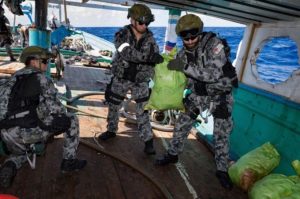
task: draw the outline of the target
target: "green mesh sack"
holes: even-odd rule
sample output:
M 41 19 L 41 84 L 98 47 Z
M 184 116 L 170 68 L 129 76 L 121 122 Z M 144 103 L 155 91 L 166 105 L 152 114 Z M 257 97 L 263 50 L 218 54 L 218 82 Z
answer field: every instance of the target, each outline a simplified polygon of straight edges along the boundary
M 295 182 L 288 177 L 284 175 L 280 174 L 271 174 L 256 182 L 251 189 L 248 194 L 249 198 L 252 199 L 286 199 L 286 197 L 290 197 L 293 193 L 295 184 Z M 299 195 L 298 198 L 299 199 Z
M 292 192 L 289 196 L 281 198 L 282 199 L 300 199 L 300 182 L 299 182 L 292 187 Z
M 261 146 L 249 152 L 241 157 L 237 162 L 230 166 L 228 171 L 230 177 L 234 184 L 246 191 L 248 191 L 255 182 L 268 174 L 276 167 L 277 167 L 280 161 L 280 156 L 276 149 L 275 149 L 273 145 L 268 142 Z
M 294 160 L 292 163 L 292 167 L 293 167 L 298 176 L 300 176 L 300 161 L 298 160 Z
M 152 90 L 148 104 L 145 107 L 146 110 L 168 110 L 172 109 L 177 110 L 184 110 L 183 102 L 182 101 L 183 97 L 183 93 L 186 85 L 187 80 L 185 75 L 181 72 L 173 70 L 169 70 L 167 67 L 168 62 L 173 59 L 173 58 L 176 53 L 176 49 L 174 48 L 169 55 L 163 54 L 164 62 L 155 66 L 155 73 L 153 81 L 154 81 L 154 86 Z

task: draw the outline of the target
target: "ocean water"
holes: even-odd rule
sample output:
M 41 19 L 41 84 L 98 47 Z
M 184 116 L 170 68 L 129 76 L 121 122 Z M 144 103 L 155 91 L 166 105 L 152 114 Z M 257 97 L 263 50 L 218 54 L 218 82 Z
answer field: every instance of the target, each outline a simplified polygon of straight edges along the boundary
M 265 44 L 261 51 L 256 63 L 258 72 L 261 79 L 273 84 L 279 83 L 286 80 L 290 76 L 293 71 L 300 68 L 299 63 L 299 58 L 297 52 L 298 50 L 295 42 L 288 38 L 277 38 L 269 41 Z M 208 27 L 203 30 L 206 31 L 211 31 L 217 33 L 221 37 L 226 39 L 231 49 L 231 60 L 235 59 L 238 46 L 243 36 L 244 32 L 244 27 Z M 77 29 L 96 35 L 113 43 L 114 33 L 118 31 L 121 27 L 81 27 Z M 150 29 L 154 34 L 155 39 L 159 46 L 161 53 L 163 50 L 165 39 L 165 27 L 151 27 L 150 25 Z M 180 38 L 178 38 L 177 46 L 180 48 L 182 47 L 182 42 Z

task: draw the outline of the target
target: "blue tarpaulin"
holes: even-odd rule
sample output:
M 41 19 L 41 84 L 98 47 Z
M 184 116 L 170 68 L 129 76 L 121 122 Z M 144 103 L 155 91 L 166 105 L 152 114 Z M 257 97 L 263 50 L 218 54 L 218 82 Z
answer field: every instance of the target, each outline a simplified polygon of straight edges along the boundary
M 56 30 L 51 33 L 51 44 L 54 45 L 59 45 L 66 36 L 70 36 L 71 34 L 71 32 L 64 26 L 60 26 L 60 27 L 56 29 Z

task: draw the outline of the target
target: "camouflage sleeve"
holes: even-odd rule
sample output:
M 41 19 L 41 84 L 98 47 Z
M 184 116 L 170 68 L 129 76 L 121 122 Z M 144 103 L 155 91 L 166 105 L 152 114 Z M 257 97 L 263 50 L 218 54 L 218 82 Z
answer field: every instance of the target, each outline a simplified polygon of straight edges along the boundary
M 53 82 L 44 75 L 43 74 L 39 74 L 39 78 L 40 80 L 42 93 L 41 95 L 39 108 L 41 111 L 42 112 L 48 115 L 53 114 L 61 114 L 66 112 L 65 108 L 59 100 L 57 96 L 57 90 L 54 86 Z
M 185 74 L 194 78 L 200 81 L 211 83 L 214 83 L 219 81 L 223 76 L 223 72 L 222 68 L 227 61 L 227 58 L 225 54 L 224 47 L 222 43 L 218 38 L 215 37 L 211 39 L 211 41 L 207 44 L 207 48 L 204 53 L 205 53 L 206 57 L 203 57 L 205 65 L 200 67 L 193 63 L 188 63 L 185 68 L 184 71 Z M 201 58 L 201 54 L 199 52 L 199 58 Z M 202 60 L 200 60 L 200 64 L 202 65 Z
M 4 17 L 4 20 L 5 24 L 9 26 L 10 24 L 10 23 L 7 17 Z
M 139 50 L 130 42 L 129 35 L 125 33 L 117 33 L 115 39 L 115 46 L 119 54 L 125 61 L 137 63 L 146 63 L 151 62 L 151 56 L 155 53 L 159 53 L 159 49 L 153 37 L 154 36 L 150 36 L 146 37 L 142 44 L 141 48 Z

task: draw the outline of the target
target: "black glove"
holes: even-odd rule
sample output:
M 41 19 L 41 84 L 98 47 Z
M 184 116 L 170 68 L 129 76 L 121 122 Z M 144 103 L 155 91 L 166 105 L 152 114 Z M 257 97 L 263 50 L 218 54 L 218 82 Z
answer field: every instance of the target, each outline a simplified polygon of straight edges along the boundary
M 199 109 L 195 106 L 193 102 L 189 97 L 190 94 L 188 95 L 183 99 L 183 103 L 186 109 L 187 109 L 187 113 L 193 120 L 197 119 L 197 118 L 200 113 Z
M 223 73 L 225 77 L 229 77 L 231 79 L 232 83 L 232 84 L 236 89 L 238 86 L 238 81 L 236 71 L 234 66 L 233 68 L 233 64 L 232 66 L 231 62 L 227 61 L 227 62 L 222 68 Z
M 152 56 L 151 56 L 149 61 L 152 63 L 157 64 L 159 64 L 163 62 L 164 60 L 164 58 L 158 53 L 153 53 Z
M 187 59 L 188 63 L 193 62 L 191 63 L 196 63 L 196 58 L 193 53 L 189 52 L 186 52 Z
M 180 59 L 178 58 L 174 58 L 176 59 L 171 60 L 168 64 L 167 66 L 169 70 L 183 71 L 184 67 L 185 67 L 185 63 Z
M 198 81 L 198 82 L 194 84 L 194 88 L 197 94 L 198 95 L 203 96 L 207 96 L 208 94 L 206 86 L 206 83 L 204 82 Z

